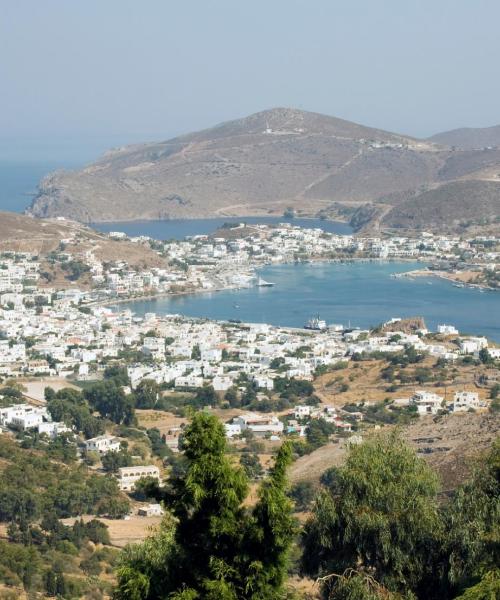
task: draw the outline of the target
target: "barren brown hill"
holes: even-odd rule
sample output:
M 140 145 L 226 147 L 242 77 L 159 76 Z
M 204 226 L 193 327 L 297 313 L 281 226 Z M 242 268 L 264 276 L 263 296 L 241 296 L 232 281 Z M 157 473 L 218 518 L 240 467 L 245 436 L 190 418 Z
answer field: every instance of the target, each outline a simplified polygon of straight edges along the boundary
M 280 215 L 291 206 L 299 215 L 349 219 L 355 213 L 354 226 L 384 227 L 384 217 L 393 207 L 430 189 L 458 180 L 500 181 L 500 151 L 458 151 L 426 141 L 367 127 L 332 117 L 288 108 L 279 108 L 262 112 L 209 129 L 163 142 L 129 146 L 109 152 L 96 162 L 79 171 L 53 173 L 42 180 L 30 210 L 31 214 L 40 217 L 64 216 L 84 222 L 144 219 L 192 218 L 221 216 Z M 455 188 L 462 200 L 467 203 L 466 189 Z M 435 199 L 447 203 L 446 194 Z
M 153 251 L 147 247 L 126 241 L 116 241 L 75 221 L 52 219 L 36 219 L 29 216 L 0 211 L 0 252 L 5 251 L 30 252 L 44 259 L 48 254 L 64 247 L 64 251 L 77 258 L 90 251 L 97 258 L 103 261 L 124 261 L 133 267 L 144 268 L 166 265 L 165 260 L 160 257 Z
M 495 147 L 500 146 L 500 125 L 481 128 L 460 128 L 436 134 L 428 139 L 429 141 L 440 144 L 466 149 L 477 149 L 489 147 Z
M 460 231 L 475 227 L 500 226 L 500 182 L 477 180 L 461 180 L 447 183 L 402 202 L 386 213 L 382 220 L 382 225 L 386 227 L 418 230 L 425 229 L 432 229 L 444 231 Z

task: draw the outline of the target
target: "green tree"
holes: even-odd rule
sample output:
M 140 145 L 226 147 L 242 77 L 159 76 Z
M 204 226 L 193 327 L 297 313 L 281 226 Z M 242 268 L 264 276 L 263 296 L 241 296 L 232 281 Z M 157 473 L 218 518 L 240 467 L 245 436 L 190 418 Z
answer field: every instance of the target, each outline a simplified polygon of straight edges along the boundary
M 263 471 L 258 455 L 255 453 L 250 453 L 246 452 L 241 455 L 240 459 L 240 463 L 249 479 L 254 479 L 262 475 Z
M 306 525 L 303 536 L 303 566 L 305 571 L 313 576 L 340 573 L 353 568 L 365 572 L 391 591 L 404 593 L 418 587 L 426 572 L 429 550 L 441 529 L 436 498 L 437 482 L 435 475 L 395 433 L 388 435 L 379 435 L 360 445 L 351 447 L 345 465 L 337 469 L 335 476 L 330 476 L 330 487 L 319 496 L 312 517 Z M 332 584 L 327 580 L 324 587 L 324 594 L 328 599 Z
M 188 467 L 180 477 L 170 479 L 172 515 L 168 514 L 161 531 L 141 545 L 129 547 L 124 554 L 118 570 L 118 584 L 115 594 L 115 600 L 151 600 L 159 598 L 210 600 L 274 600 L 282 597 L 289 548 L 295 532 L 291 511 L 291 503 L 286 493 L 286 469 L 292 453 L 287 443 L 281 447 L 270 475 L 260 488 L 258 502 L 252 511 L 245 510 L 244 503 L 248 490 L 248 482 L 243 470 L 232 465 L 226 454 L 226 440 L 223 425 L 212 415 L 198 412 L 186 429 L 182 444 Z
M 148 409 L 154 408 L 158 400 L 160 392 L 160 387 L 154 380 L 148 379 L 143 379 L 137 386 L 134 392 L 137 408 Z
M 482 363 L 486 365 L 492 364 L 495 362 L 494 361 L 492 357 L 487 348 L 482 348 L 479 352 L 479 359 Z
M 103 455 L 101 459 L 102 465 L 105 471 L 109 473 L 116 473 L 120 467 L 124 467 L 131 466 L 133 461 L 131 456 L 126 450 L 122 449 L 118 451 L 110 451 Z
M 451 502 L 443 508 L 444 527 L 447 533 L 445 542 L 440 549 L 440 558 L 443 564 L 444 577 L 443 588 L 448 595 L 454 597 L 455 593 L 478 582 L 485 573 L 493 572 L 500 562 L 500 438 L 497 438 L 491 450 L 476 466 L 472 477 L 457 489 Z M 465 594 L 466 598 L 475 596 Z
M 117 385 L 115 381 L 111 379 L 93 384 L 92 386 L 85 390 L 84 395 L 92 407 L 99 412 L 103 418 L 107 418 L 118 424 L 133 424 L 135 418 L 133 406 L 133 400 L 130 396 L 126 396 L 121 386 Z

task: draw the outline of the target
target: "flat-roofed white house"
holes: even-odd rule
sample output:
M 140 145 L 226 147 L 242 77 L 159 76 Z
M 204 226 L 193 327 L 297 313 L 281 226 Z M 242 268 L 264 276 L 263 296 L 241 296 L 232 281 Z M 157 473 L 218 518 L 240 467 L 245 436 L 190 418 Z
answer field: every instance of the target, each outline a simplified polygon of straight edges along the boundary
M 116 451 L 120 450 L 120 440 L 113 436 L 105 435 L 105 434 L 90 439 L 85 441 L 85 446 L 87 451 L 96 451 L 101 454 L 105 454 L 111 451 Z
M 119 488 L 123 491 L 133 491 L 135 487 L 135 483 L 140 479 L 144 477 L 151 477 L 159 481 L 160 477 L 160 472 L 158 467 L 154 465 L 146 465 L 144 466 L 137 466 L 123 467 L 118 469 L 118 476 L 117 474 Z
M 141 506 L 138 510 L 138 515 L 147 517 L 158 516 L 164 516 L 164 510 L 160 504 L 149 504 L 145 506 Z
M 465 391 L 459 391 L 454 393 L 454 401 L 450 408 L 454 412 L 466 412 L 471 409 L 476 409 L 480 408 L 480 403 L 479 396 L 477 392 Z
M 435 393 L 421 390 L 415 392 L 413 396 L 410 399 L 410 405 L 416 405 L 418 413 L 421 415 L 430 414 L 436 414 L 442 407 L 443 398 Z
M 236 423 L 227 423 L 223 426 L 225 426 L 226 437 L 231 438 L 235 436 L 241 435 L 242 432 L 241 425 Z
M 441 324 L 437 326 L 437 331 L 439 334 L 452 335 L 457 335 L 460 333 L 459 332 L 453 325 Z
M 296 405 L 294 408 L 294 418 L 298 420 L 307 417 L 311 415 L 311 406 L 307 405 Z
M 259 415 L 251 413 L 248 413 L 234 418 L 232 423 L 240 425 L 242 431 L 248 429 L 258 436 L 263 436 L 267 434 L 276 435 L 282 434 L 284 429 L 284 425 L 276 416 L 266 415 Z

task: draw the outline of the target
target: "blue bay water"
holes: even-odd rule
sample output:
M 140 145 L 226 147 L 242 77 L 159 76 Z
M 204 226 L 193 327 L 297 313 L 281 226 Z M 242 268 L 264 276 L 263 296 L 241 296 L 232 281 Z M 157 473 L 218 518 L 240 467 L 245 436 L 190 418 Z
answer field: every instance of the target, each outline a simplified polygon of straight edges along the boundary
M 111 231 L 121 231 L 132 237 L 143 235 L 149 236 L 155 239 L 164 240 L 174 239 L 181 240 L 188 236 L 207 234 L 211 234 L 225 223 L 240 223 L 273 225 L 283 222 L 287 222 L 306 228 L 320 228 L 327 232 L 344 235 L 352 233 L 352 228 L 346 223 L 316 219 L 297 219 L 288 220 L 283 217 L 223 217 L 219 218 L 185 220 L 177 219 L 158 221 L 111 222 L 91 224 L 94 228 L 107 233 Z
M 256 288 L 186 295 L 127 303 L 128 307 L 136 313 L 155 312 L 159 314 L 177 313 L 191 316 L 222 320 L 239 319 L 245 322 L 264 322 L 284 326 L 301 327 L 310 318 L 318 314 L 329 323 L 366 327 L 374 326 L 393 317 L 405 317 L 422 316 L 432 331 L 441 323 L 453 324 L 462 332 L 486 336 L 500 343 L 500 293 L 454 288 L 450 282 L 433 278 L 390 278 L 391 273 L 398 273 L 421 267 L 421 263 L 357 262 L 345 266 L 332 263 L 309 263 L 269 266 L 260 271 L 263 278 L 276 284 L 271 288 Z

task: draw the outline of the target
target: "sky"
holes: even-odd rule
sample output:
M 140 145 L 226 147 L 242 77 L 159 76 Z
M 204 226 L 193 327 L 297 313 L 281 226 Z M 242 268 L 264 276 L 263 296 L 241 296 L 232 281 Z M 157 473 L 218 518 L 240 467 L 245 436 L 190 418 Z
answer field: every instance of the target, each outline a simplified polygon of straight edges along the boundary
M 272 107 L 286 106 L 328 114 L 368 125 L 420 137 L 462 126 L 486 126 L 500 124 L 500 78 L 497 73 L 500 54 L 500 1 L 494 0 L 29 0 L 0 0 L 0 156 L 51 156 L 63 152 L 86 155 L 126 143 L 164 139 Z

